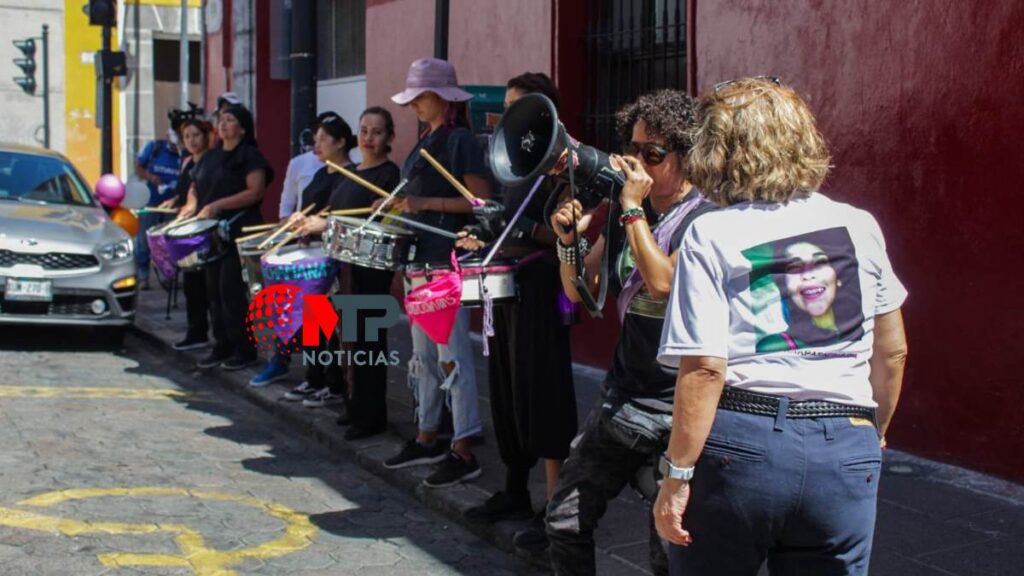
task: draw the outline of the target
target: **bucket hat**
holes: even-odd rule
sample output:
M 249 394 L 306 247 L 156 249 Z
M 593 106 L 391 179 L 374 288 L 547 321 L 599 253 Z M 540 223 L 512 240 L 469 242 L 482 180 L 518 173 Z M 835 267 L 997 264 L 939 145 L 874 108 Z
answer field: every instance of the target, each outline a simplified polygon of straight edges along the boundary
M 451 102 L 463 102 L 472 99 L 473 95 L 459 88 L 454 66 L 447 61 L 433 58 L 423 58 L 415 61 L 410 65 L 407 77 L 405 90 L 392 96 L 392 101 L 403 106 L 407 104 L 424 92 L 434 92 L 444 100 Z

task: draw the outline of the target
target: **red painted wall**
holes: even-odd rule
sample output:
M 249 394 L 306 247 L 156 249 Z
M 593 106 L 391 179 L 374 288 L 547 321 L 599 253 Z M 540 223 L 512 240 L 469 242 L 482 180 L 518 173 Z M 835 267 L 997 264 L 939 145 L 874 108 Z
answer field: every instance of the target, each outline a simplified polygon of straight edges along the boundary
M 259 147 L 275 171 L 275 176 L 265 194 L 262 205 L 262 212 L 265 220 L 273 222 L 278 220 L 279 202 L 285 173 L 290 157 L 290 82 L 286 80 L 273 80 L 270 76 L 270 19 L 269 9 L 270 3 L 256 1 L 256 100 L 254 113 Z
M 1016 269 L 1024 244 L 1020 192 L 1024 174 L 1019 137 L 1024 131 L 1021 80 L 1024 75 L 1024 49 L 1019 32 L 1024 26 L 1024 3 L 1014 0 L 960 2 L 847 0 L 696 0 L 696 75 L 699 91 L 730 77 L 763 74 L 778 74 L 810 102 L 830 146 L 835 166 L 823 189 L 828 195 L 870 210 L 881 224 L 896 271 L 911 293 L 904 309 L 911 353 L 902 400 L 889 436 L 894 447 L 1024 481 L 1024 383 L 1018 363 L 1024 356 L 1024 314 L 1020 302 L 1024 278 Z

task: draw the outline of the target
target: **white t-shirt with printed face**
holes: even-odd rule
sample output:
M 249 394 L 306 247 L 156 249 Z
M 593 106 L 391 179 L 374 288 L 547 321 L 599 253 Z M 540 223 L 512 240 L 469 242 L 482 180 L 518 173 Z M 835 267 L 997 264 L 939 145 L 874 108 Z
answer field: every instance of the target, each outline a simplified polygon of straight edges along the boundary
M 869 378 L 875 316 L 899 309 L 908 294 L 893 272 L 879 225 L 869 213 L 815 193 L 798 197 L 785 204 L 755 203 L 732 206 L 696 219 L 684 237 L 679 254 L 658 357 L 660 363 L 677 368 L 681 356 L 708 356 L 728 359 L 726 385 L 801 400 L 823 400 L 875 408 Z

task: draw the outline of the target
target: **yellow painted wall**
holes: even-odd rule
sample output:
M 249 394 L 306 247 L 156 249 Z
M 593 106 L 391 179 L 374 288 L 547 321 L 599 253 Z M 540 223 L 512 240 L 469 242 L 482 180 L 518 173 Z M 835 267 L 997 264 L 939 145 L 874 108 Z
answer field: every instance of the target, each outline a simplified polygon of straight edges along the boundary
M 64 13 L 65 21 L 65 95 L 66 155 L 90 183 L 95 183 L 100 175 L 101 134 L 95 120 L 96 104 L 96 88 L 95 69 L 91 59 L 83 62 L 83 54 L 91 54 L 100 49 L 102 44 L 102 27 L 89 25 L 87 15 L 82 11 L 82 0 L 66 0 Z M 118 116 L 117 103 L 117 91 L 115 82 L 113 101 L 114 134 L 118 134 L 116 122 Z M 118 143 L 115 137 L 113 157 L 118 157 Z

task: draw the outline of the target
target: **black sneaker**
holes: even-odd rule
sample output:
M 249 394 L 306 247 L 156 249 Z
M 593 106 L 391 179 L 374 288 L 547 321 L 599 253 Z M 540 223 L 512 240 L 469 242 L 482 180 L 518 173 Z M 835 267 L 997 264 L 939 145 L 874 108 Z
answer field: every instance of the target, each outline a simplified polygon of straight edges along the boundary
M 486 500 L 483 504 L 467 509 L 464 514 L 467 519 L 489 523 L 507 520 L 519 520 L 531 518 L 533 514 L 529 493 L 518 494 L 502 491 L 496 493 Z
M 526 527 L 515 532 L 513 536 L 513 544 L 518 548 L 531 552 L 541 552 L 548 548 L 548 538 L 546 532 L 545 518 L 546 516 L 546 502 L 545 506 L 537 513 Z
M 196 366 L 201 369 L 207 369 L 220 365 L 232 356 L 228 353 L 218 352 L 217 350 L 213 350 L 209 355 L 197 361 Z
M 294 388 L 285 394 L 284 394 L 283 399 L 289 401 L 302 401 L 318 391 L 319 389 L 312 387 L 307 381 L 303 381 L 300 385 Z
M 434 446 L 426 446 L 418 442 L 414 439 L 406 443 L 398 454 L 387 460 L 383 464 L 386 469 L 399 469 L 419 465 L 434 464 L 440 462 L 446 458 L 446 450 L 445 446 L 435 441 Z
M 260 361 L 258 357 L 232 356 L 221 364 L 222 369 L 226 371 L 236 371 L 259 364 Z
M 176 351 L 189 351 L 208 347 L 210 344 L 206 338 L 201 338 L 187 335 L 184 339 L 174 344 L 173 347 Z
M 424 480 L 423 484 L 428 487 L 435 488 L 447 487 L 478 478 L 483 473 L 476 458 L 472 456 L 468 461 L 451 451 L 434 472 Z

